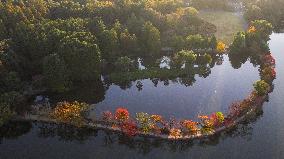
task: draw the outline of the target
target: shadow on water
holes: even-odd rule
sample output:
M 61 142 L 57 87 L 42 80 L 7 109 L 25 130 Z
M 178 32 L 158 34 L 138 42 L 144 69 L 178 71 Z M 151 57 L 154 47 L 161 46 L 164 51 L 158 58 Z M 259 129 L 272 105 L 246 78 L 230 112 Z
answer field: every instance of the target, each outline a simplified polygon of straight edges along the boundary
M 58 140 L 55 142 L 66 142 L 85 143 L 96 139 L 92 137 L 97 137 L 102 142 L 104 147 L 108 147 L 112 145 L 122 145 L 134 150 L 138 153 L 143 154 L 147 154 L 151 152 L 154 148 L 158 148 L 164 150 L 172 152 L 181 152 L 186 151 L 194 146 L 204 147 L 217 145 L 220 142 L 226 138 L 241 138 L 245 140 L 250 140 L 252 136 L 253 128 L 254 123 L 263 116 L 263 112 L 262 107 L 260 107 L 244 121 L 235 127 L 220 134 L 204 139 L 200 139 L 184 141 L 171 141 L 159 139 L 143 137 L 138 137 L 130 138 L 122 134 L 104 130 L 100 130 L 91 128 L 80 128 L 68 125 L 62 124 L 53 124 L 41 122 L 11 122 L 7 124 L 0 128 L 0 142 L 4 139 L 15 140 L 22 136 L 29 133 L 34 132 L 38 138 L 55 138 Z
M 155 148 L 166 150 L 172 152 L 180 152 L 185 151 L 195 146 L 205 147 L 217 145 L 226 138 L 242 138 L 245 140 L 250 140 L 252 136 L 253 125 L 258 119 L 262 117 L 263 113 L 262 107 L 260 107 L 244 121 L 232 129 L 217 135 L 204 139 L 200 139 L 185 141 L 171 141 L 151 138 L 139 137 L 130 138 L 122 134 L 103 130 L 99 130 L 91 128 L 80 128 L 62 124 L 55 124 L 39 122 L 10 122 L 0 128 L 0 145 L 4 139 L 14 140 L 26 134 L 35 133 L 37 138 L 53 138 L 57 139 L 54 143 L 62 141 L 67 142 L 74 142 L 85 143 L 94 140 L 100 140 L 103 144 L 104 147 L 108 147 L 112 145 L 123 145 L 141 154 L 148 154 Z M 100 81 L 93 84 L 89 84 L 84 86 L 80 86 L 76 89 L 72 90 L 68 93 L 63 95 L 51 96 L 55 101 L 62 99 L 71 100 L 76 97 L 77 100 L 92 103 L 96 103 L 104 100 L 107 89 L 110 84 L 105 81 Z M 260 60 L 252 54 L 243 53 L 243 54 L 237 56 L 233 55 L 229 55 L 229 60 L 233 68 L 237 69 L 241 67 L 248 59 L 254 66 L 258 66 L 260 64 Z M 217 65 L 223 64 L 223 56 L 217 57 L 217 56 L 213 58 L 213 62 L 209 65 L 199 65 L 196 73 L 200 76 L 204 78 L 208 77 L 211 73 L 210 69 Z M 194 76 L 192 77 L 179 77 L 181 83 L 191 85 L 194 80 Z M 154 84 L 162 80 L 166 86 L 167 85 L 167 81 L 172 80 L 178 77 L 168 78 L 161 78 L 151 79 Z M 130 83 L 120 85 L 121 88 L 126 88 L 130 86 L 131 80 Z M 149 61 L 147 65 L 151 65 Z M 34 134 L 31 138 L 35 138 Z

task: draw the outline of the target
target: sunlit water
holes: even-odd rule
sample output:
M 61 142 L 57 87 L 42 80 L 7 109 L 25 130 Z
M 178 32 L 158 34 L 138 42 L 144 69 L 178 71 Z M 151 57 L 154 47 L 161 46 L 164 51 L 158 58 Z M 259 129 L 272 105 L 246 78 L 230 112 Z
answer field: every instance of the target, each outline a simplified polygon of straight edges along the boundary
M 269 102 L 265 103 L 261 112 L 247 124 L 240 125 L 238 129 L 228 134 L 217 137 L 211 141 L 203 143 L 196 141 L 193 143 L 181 143 L 158 141 L 147 139 L 143 139 L 128 140 L 119 135 L 113 134 L 108 134 L 103 131 L 95 131 L 68 129 L 63 127 L 59 128 L 55 125 L 23 123 L 14 123 L 5 128 L 0 129 L 0 136 L 1 140 L 0 147 L 0 159 L 39 159 L 51 158 L 56 159 L 89 158 L 155 158 L 222 158 L 226 159 L 230 158 L 265 159 L 275 158 L 276 159 L 284 157 L 284 111 L 283 107 L 284 99 L 284 45 L 284 34 L 274 34 L 271 36 L 270 47 L 271 51 L 276 59 L 277 78 L 274 82 L 275 86 L 273 93 L 271 93 Z M 173 115 L 179 118 L 193 118 L 199 113 L 209 113 L 215 111 L 226 111 L 231 102 L 237 100 L 242 99 L 251 91 L 253 82 L 259 78 L 257 67 L 253 67 L 248 61 L 239 69 L 232 69 L 229 61 L 225 58 L 224 63 L 211 69 L 211 74 L 206 78 L 196 77 L 196 81 L 193 86 L 187 87 L 177 83 L 169 82 L 169 86 L 164 86 L 163 83 L 159 83 L 156 89 L 151 81 L 147 79 L 142 81 L 144 88 L 140 91 L 135 87 L 135 83 L 129 89 L 123 90 L 117 86 L 111 85 L 105 94 L 103 100 L 97 104 L 97 111 L 109 110 L 113 110 L 118 106 L 123 106 L 129 109 L 132 114 L 140 111 L 164 115 L 168 117 Z M 43 126 L 47 127 L 45 130 Z

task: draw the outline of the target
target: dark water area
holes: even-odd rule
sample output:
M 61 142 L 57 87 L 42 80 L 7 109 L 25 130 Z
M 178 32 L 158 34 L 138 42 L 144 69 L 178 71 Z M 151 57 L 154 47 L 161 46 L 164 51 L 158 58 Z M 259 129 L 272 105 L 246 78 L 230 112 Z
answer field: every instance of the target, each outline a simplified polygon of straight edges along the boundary
M 152 114 L 159 114 L 167 118 L 169 118 L 173 116 L 177 118 L 188 118 L 192 119 L 196 118 L 198 114 L 207 114 L 218 111 L 226 112 L 230 103 L 240 100 L 246 97 L 249 93 L 251 91 L 253 82 L 259 79 L 258 71 L 258 67 L 255 67 L 248 61 L 244 63 L 240 69 L 233 69 L 227 55 L 225 57 L 222 65 L 215 65 L 211 70 L 209 76 L 205 78 L 195 75 L 195 81 L 192 86 L 187 86 L 176 80 L 161 81 L 155 86 L 152 80 L 148 79 L 141 80 L 131 82 L 131 87 L 126 89 L 122 89 L 118 86 L 113 84 L 109 86 L 108 90 L 106 91 L 104 100 L 96 104 L 95 112 L 101 112 L 107 110 L 115 111 L 116 107 L 124 107 L 128 109 L 132 115 L 138 112 L 146 112 Z M 142 89 L 138 89 L 136 85 L 138 81 L 142 83 L 143 85 Z
M 43 123 L 10 123 L 0 129 L 0 159 L 49 159 L 102 158 L 132 158 L 151 158 L 155 159 L 160 158 L 218 158 L 225 159 L 229 158 L 256 159 L 277 159 L 284 158 L 284 114 L 283 104 L 284 102 L 284 74 L 283 70 L 284 66 L 284 34 L 272 34 L 269 44 L 272 53 L 276 60 L 276 66 L 277 78 L 274 82 L 274 90 L 270 95 L 268 101 L 247 121 L 238 126 L 235 130 L 225 133 L 208 140 L 201 141 L 175 142 L 163 141 L 146 138 L 139 138 L 129 139 L 119 134 L 115 134 L 99 130 L 92 130 L 84 128 L 79 129 L 64 125 L 58 125 Z M 104 87 L 87 92 L 83 91 L 77 94 L 82 98 L 89 99 L 93 96 L 100 94 L 97 98 L 87 102 L 96 103 L 96 107 L 93 113 L 108 110 L 114 110 L 119 106 L 127 107 L 132 114 L 140 111 L 156 114 L 160 114 L 167 117 L 174 116 L 178 118 L 194 118 L 199 114 L 205 114 L 217 111 L 222 111 L 226 112 L 230 103 L 234 101 L 244 99 L 252 89 L 252 85 L 255 80 L 259 79 L 258 66 L 255 66 L 248 60 L 238 68 L 238 62 L 231 62 L 227 56 L 224 56 L 224 60 L 222 65 L 217 65 L 211 68 L 211 73 L 205 78 L 195 75 L 195 83 L 191 86 L 187 86 L 176 80 L 170 80 L 164 84 L 164 81 L 160 81 L 156 87 L 150 79 L 139 80 L 144 84 L 142 90 L 136 87 L 137 81 L 132 81 L 132 86 L 125 89 L 113 84 L 108 85 L 107 89 Z M 104 90 L 103 94 L 100 89 Z

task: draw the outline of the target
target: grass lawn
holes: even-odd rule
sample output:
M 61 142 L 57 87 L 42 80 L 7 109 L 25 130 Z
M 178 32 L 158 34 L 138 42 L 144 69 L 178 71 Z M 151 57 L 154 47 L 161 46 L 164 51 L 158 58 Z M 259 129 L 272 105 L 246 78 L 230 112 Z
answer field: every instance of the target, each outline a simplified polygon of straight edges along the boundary
M 228 45 L 232 42 L 234 34 L 239 31 L 244 31 L 242 30 L 246 29 L 246 23 L 245 21 L 240 14 L 234 12 L 220 11 L 200 11 L 199 14 L 200 17 L 209 22 L 217 26 L 217 31 L 215 34 L 218 40 L 222 40 L 224 42 Z

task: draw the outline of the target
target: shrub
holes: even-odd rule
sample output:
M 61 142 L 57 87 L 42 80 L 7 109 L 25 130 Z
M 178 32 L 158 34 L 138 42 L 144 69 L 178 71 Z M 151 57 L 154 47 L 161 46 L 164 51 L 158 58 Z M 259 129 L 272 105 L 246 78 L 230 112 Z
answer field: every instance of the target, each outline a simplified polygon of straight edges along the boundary
M 89 105 L 85 103 L 80 103 L 76 101 L 71 103 L 64 101 L 66 102 L 62 102 L 58 103 L 56 107 L 51 114 L 51 116 L 57 120 L 57 121 L 66 123 L 70 123 L 77 126 L 81 126 L 83 124 L 84 120 L 84 114 L 87 110 L 89 107 Z
M 178 52 L 174 55 L 173 60 L 173 64 L 174 62 L 175 66 L 180 67 L 184 64 L 188 65 L 192 65 L 196 60 L 197 55 L 192 51 L 184 50 L 182 50 Z
M 266 68 L 262 69 L 260 75 L 261 75 L 261 79 L 267 82 L 268 83 L 269 83 L 274 79 L 276 78 L 276 73 L 274 68 L 270 67 L 264 67 Z
M 172 138 L 177 139 L 182 137 L 181 132 L 181 130 L 179 129 L 174 128 L 170 129 L 170 132 L 168 138 Z
M 264 56 L 263 57 L 262 59 L 264 64 L 267 65 L 275 65 L 275 60 L 273 56 L 272 57 L 271 53 L 268 54 Z
M 254 26 L 250 26 L 248 30 L 248 33 L 252 33 L 256 32 L 256 28 Z
M 135 136 L 137 133 L 137 126 L 135 122 L 131 121 L 127 121 L 123 123 L 122 123 L 120 127 L 123 133 L 130 137 Z
M 213 113 L 210 118 L 212 119 L 210 120 L 213 120 L 215 128 L 216 127 L 218 127 L 222 125 L 224 121 L 225 118 L 222 112 L 215 112 L 217 113 Z
M 198 123 L 191 120 L 185 120 L 181 122 L 182 128 L 184 129 L 182 129 L 184 134 L 196 134 L 199 129 L 197 123 L 198 125 Z
M 212 59 L 211 55 L 206 53 L 204 56 L 205 62 L 207 64 L 211 64 L 212 63 Z
M 255 90 L 259 96 L 263 96 L 264 95 L 269 91 L 269 87 L 270 87 L 268 83 L 267 83 L 263 80 L 260 80 L 256 81 L 253 85 Z
M 246 48 L 246 33 L 244 32 L 238 32 L 238 33 L 234 35 L 234 39 L 232 44 L 230 46 L 230 50 L 234 53 L 241 53 L 239 52 L 243 51 L 244 48 Z
M 197 117 L 201 120 L 200 124 L 201 122 L 201 132 L 204 134 L 212 133 L 214 130 L 214 120 L 211 118 L 207 116 L 199 116 Z
M 117 69 L 117 70 L 126 72 L 131 70 L 132 67 L 133 69 L 133 62 L 129 57 L 125 56 L 123 57 L 118 58 L 116 62 L 115 61 L 115 65 Z
M 254 26 L 255 30 L 254 28 L 255 32 L 256 33 L 258 38 L 265 41 L 266 43 L 270 38 L 268 37 L 272 34 L 273 28 L 272 24 L 265 20 L 255 20 L 251 22 L 252 30 Z
M 151 119 L 155 122 L 157 123 L 158 122 L 162 122 L 162 116 L 160 115 L 151 115 Z
M 141 113 L 137 113 L 136 115 L 136 119 L 142 132 L 144 133 L 148 133 L 151 132 L 152 128 L 154 127 L 154 123 L 151 118 L 151 116 L 147 113 L 139 112 Z
M 226 52 L 225 51 L 226 49 L 226 45 L 222 42 L 221 41 L 217 43 L 217 45 L 216 50 L 220 53 Z
M 115 119 L 119 122 L 124 122 L 128 120 L 129 118 L 129 113 L 127 109 L 123 108 L 117 108 L 115 115 Z

